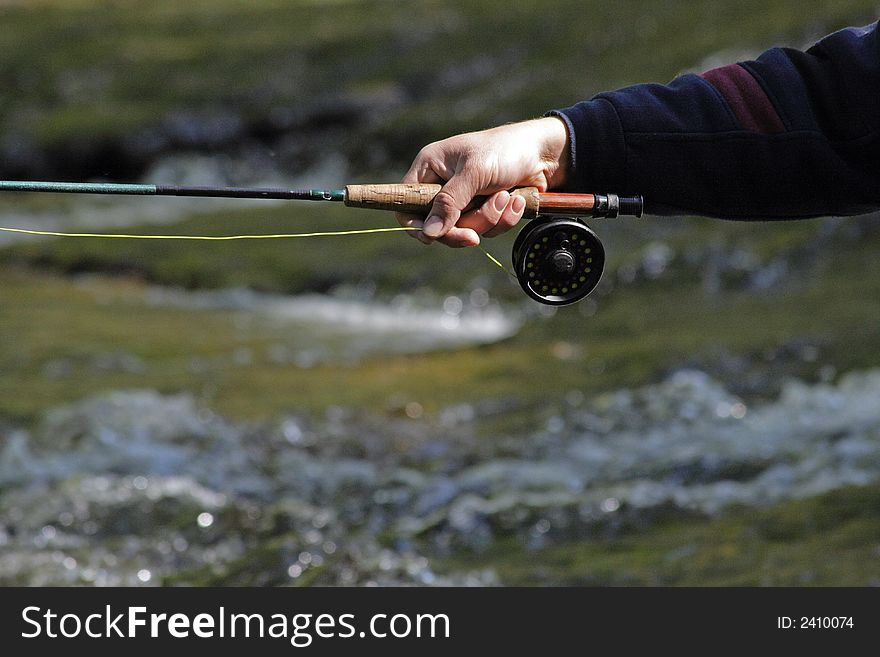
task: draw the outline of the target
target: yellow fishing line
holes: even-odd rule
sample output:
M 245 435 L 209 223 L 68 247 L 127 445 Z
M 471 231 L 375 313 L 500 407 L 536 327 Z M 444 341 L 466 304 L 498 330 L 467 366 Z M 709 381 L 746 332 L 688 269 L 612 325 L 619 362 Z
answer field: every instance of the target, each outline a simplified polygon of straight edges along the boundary
M 414 227 L 398 227 L 363 229 L 284 234 L 261 234 L 218 236 L 188 235 L 160 235 L 126 234 L 80 233 L 45 231 L 5 227 L 0 227 L 0 231 L 42 236 L 93 238 L 155 239 L 160 240 L 201 240 L 220 241 L 254 239 L 276 239 L 355 235 L 361 235 L 390 232 L 420 230 Z
M 407 231 L 420 231 L 419 227 L 395 227 L 312 232 L 302 233 L 270 234 L 259 234 L 220 236 L 188 235 L 158 235 L 136 234 L 80 233 L 36 230 L 7 227 L 0 227 L 0 231 L 39 236 L 90 238 L 127 239 L 178 240 L 224 241 L 255 239 L 280 239 L 363 235 Z M 479 248 L 489 260 L 511 276 L 515 276 L 497 259 L 480 246 Z
M 516 279 L 516 275 L 506 267 L 494 256 L 487 251 L 479 244 L 478 247 L 490 261 L 496 265 L 506 273 L 515 279 Z

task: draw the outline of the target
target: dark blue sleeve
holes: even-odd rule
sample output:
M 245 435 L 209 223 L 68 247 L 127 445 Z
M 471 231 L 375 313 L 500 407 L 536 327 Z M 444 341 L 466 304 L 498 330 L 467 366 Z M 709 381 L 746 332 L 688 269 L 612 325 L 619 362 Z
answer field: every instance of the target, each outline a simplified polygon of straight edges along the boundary
M 566 109 L 550 112 L 567 122 L 571 145 L 571 163 L 567 185 L 572 190 L 644 195 L 648 212 L 656 214 L 695 214 L 736 219 L 778 219 L 833 215 L 853 215 L 880 209 L 880 40 L 876 24 L 863 28 L 849 28 L 830 35 L 805 52 L 777 47 L 750 61 L 714 69 L 699 75 L 685 74 L 667 85 L 643 84 L 605 93 Z

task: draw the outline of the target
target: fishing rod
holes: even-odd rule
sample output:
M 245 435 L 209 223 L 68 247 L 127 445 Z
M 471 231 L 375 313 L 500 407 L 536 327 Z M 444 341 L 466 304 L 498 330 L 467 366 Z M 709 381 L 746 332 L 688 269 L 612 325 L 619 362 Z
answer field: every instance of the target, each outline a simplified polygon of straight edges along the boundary
M 513 248 L 513 268 L 519 284 L 529 297 L 547 305 L 566 305 L 583 299 L 596 287 L 604 271 L 605 253 L 602 242 L 582 218 L 613 218 L 621 215 L 638 217 L 642 215 L 644 203 L 641 196 L 619 196 L 615 194 L 585 194 L 542 192 L 533 186 L 510 190 L 512 195 L 522 196 L 526 202 L 523 218 L 530 220 L 517 236 Z M 348 185 L 340 189 L 303 189 L 159 185 L 145 184 L 21 181 L 0 181 L 0 192 L 45 192 L 60 193 L 299 200 L 341 202 L 348 207 L 373 209 L 427 215 L 440 188 L 439 184 L 415 183 Z M 482 199 L 476 199 L 470 207 L 478 207 Z

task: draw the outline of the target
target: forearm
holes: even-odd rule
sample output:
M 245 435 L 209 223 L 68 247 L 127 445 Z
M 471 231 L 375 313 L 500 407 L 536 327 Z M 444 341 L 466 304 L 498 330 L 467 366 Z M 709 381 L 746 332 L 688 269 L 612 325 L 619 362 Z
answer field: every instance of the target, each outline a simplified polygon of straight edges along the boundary
M 583 191 L 607 189 L 620 193 L 643 193 L 649 213 L 688 213 L 731 218 L 783 218 L 856 214 L 880 208 L 880 61 L 880 43 L 874 26 L 862 31 L 849 30 L 831 35 L 805 53 L 778 49 L 770 50 L 755 61 L 716 69 L 701 75 L 684 75 L 668 85 L 640 85 L 608 93 L 556 113 L 568 123 L 571 158 L 566 187 Z

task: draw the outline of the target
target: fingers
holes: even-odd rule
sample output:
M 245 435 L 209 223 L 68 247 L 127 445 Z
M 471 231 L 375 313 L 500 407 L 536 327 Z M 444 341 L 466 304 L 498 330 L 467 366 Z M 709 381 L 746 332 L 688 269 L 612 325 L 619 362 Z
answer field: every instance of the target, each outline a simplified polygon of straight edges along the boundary
M 460 248 L 477 246 L 480 242 L 480 237 L 474 230 L 467 228 L 452 227 L 443 237 L 436 240 L 452 248 Z
M 522 197 L 509 194 L 505 189 L 492 195 L 477 209 L 463 214 L 454 226 L 446 232 L 443 237 L 432 239 L 420 231 L 411 231 L 409 235 L 425 244 L 431 244 L 435 240 L 455 248 L 474 246 L 480 244 L 480 235 L 487 237 L 496 237 L 506 232 L 516 225 L 522 217 L 526 203 Z M 424 216 L 397 213 L 396 217 L 401 226 L 422 228 L 424 224 Z
M 446 182 L 434 198 L 433 204 L 423 228 L 423 233 L 428 237 L 434 239 L 445 236 L 461 217 L 461 213 L 479 191 L 477 182 L 469 175 L 463 173 L 454 175 Z
M 479 235 L 490 238 L 498 236 L 506 232 L 516 225 L 522 217 L 526 206 L 525 200 L 518 195 L 512 195 L 505 191 L 501 191 L 489 197 L 485 203 L 478 209 L 464 214 L 457 223 L 457 227 L 471 228 Z
M 402 179 L 402 183 L 435 183 L 442 184 L 447 181 L 433 168 L 440 165 L 432 165 L 433 158 L 429 155 L 430 144 L 420 152 Z M 421 230 L 408 232 L 408 236 L 418 240 L 426 245 L 432 244 L 435 240 L 425 235 L 422 230 L 425 222 L 424 216 L 401 213 L 395 213 L 396 220 L 403 227 L 415 227 Z
M 476 209 L 463 213 L 455 226 L 466 228 L 470 228 L 479 234 L 483 234 L 494 227 L 498 223 L 510 201 L 510 195 L 505 189 L 490 196 Z
M 522 217 L 526 207 L 526 200 L 521 196 L 517 195 L 512 197 L 505 207 L 499 219 L 493 227 L 482 233 L 484 237 L 491 238 L 496 237 L 506 232 L 515 226 L 519 222 Z
M 424 216 L 401 213 L 395 213 L 395 218 L 401 227 L 416 228 L 419 230 L 406 231 L 408 236 L 418 240 L 424 244 L 429 245 L 434 241 L 424 235 L 422 231 L 425 217 Z
M 429 161 L 417 158 L 413 164 L 402 179 L 401 182 L 406 183 L 436 183 L 443 184 L 445 181 L 431 166 Z

